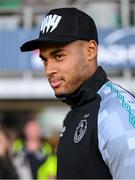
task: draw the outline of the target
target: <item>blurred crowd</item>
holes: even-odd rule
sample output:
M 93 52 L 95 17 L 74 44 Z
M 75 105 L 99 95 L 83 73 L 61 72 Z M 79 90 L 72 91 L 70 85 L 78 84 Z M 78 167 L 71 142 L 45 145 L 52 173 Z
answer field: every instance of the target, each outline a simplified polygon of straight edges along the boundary
M 8 116 L 8 118 L 3 118 L 0 122 L 0 179 L 52 179 L 56 179 L 56 172 L 57 164 L 56 151 L 57 147 L 58 139 L 57 137 L 52 138 L 54 137 L 48 138 L 44 137 L 41 131 L 40 123 L 38 121 L 35 116 L 31 115 L 24 122 L 24 123 L 17 125 L 17 121 L 18 120 L 14 121 L 13 117 Z M 18 121 L 19 123 L 19 118 Z

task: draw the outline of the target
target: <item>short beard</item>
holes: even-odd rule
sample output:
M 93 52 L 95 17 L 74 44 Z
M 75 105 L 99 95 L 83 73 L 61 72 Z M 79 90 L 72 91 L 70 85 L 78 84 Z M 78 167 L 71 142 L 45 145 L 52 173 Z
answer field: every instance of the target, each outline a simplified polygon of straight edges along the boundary
M 72 80 L 71 85 L 72 86 L 74 86 L 74 90 L 73 88 L 72 91 L 62 92 L 64 93 L 58 94 L 55 93 L 55 95 L 57 98 L 64 99 L 69 97 L 75 94 L 77 93 L 75 92 L 78 92 L 81 87 L 85 82 L 86 81 L 90 78 L 90 76 L 89 69 L 85 68 L 84 69 L 82 68 L 84 70 L 80 71 L 83 72 L 78 76 L 77 72 L 75 75 Z M 77 83 L 78 82 L 80 83 Z

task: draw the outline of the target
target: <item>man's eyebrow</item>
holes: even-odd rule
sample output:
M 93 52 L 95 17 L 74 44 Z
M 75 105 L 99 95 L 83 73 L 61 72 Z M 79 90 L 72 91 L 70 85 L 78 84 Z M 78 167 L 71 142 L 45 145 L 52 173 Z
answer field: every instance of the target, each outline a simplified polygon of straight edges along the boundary
M 52 50 L 52 52 L 50 52 L 51 57 L 52 56 L 60 52 L 64 51 L 64 49 L 63 48 L 59 48 L 59 49 Z M 39 57 L 42 59 L 46 59 L 46 57 L 44 57 L 44 56 L 40 54 Z
M 54 55 L 64 50 L 63 48 L 58 48 L 60 49 L 56 49 L 51 52 L 50 55 Z

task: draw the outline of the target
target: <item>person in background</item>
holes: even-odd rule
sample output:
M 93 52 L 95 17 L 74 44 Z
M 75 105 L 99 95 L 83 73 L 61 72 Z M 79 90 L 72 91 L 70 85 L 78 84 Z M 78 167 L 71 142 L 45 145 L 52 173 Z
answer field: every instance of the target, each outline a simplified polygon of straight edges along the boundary
M 39 38 L 24 43 L 21 47 L 21 51 L 31 51 L 36 49 L 40 49 L 40 57 L 43 62 L 47 78 L 57 97 L 61 100 L 70 105 L 71 110 L 65 118 L 62 131 L 60 135 L 60 140 L 57 152 L 58 161 L 57 178 L 62 179 L 135 179 L 135 97 L 120 86 L 110 81 L 102 67 L 98 65 L 97 59 L 98 53 L 98 38 L 97 29 L 94 20 L 84 12 L 76 8 L 60 8 L 50 10 L 49 12 L 43 20 L 41 26 Z
M 50 144 L 46 142 L 44 138 L 42 138 L 41 132 L 41 128 L 38 122 L 38 121 L 33 118 L 29 120 L 28 120 L 25 125 L 23 131 L 23 136 L 15 141 L 13 147 L 14 154 L 16 154 L 16 159 L 14 162 L 18 171 L 18 173 L 22 179 L 26 178 L 35 179 L 50 179 L 50 177 L 56 177 L 56 156 L 53 152 L 52 148 Z M 24 170 L 22 170 L 22 163 L 24 166 Z M 20 165 L 20 161 L 22 160 L 22 162 Z
M 0 123 L 0 179 L 19 179 L 19 177 L 17 173 L 16 169 L 12 161 L 12 153 L 11 149 L 13 141 L 14 133 L 12 129 L 12 128 L 9 127 L 2 123 L 1 125 Z

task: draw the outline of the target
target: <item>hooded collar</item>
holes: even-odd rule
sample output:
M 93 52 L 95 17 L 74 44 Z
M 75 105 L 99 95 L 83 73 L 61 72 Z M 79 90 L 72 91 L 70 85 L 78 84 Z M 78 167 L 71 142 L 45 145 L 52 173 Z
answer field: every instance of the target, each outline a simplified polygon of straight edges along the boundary
M 76 92 L 71 95 L 67 97 L 63 100 L 61 100 L 71 106 L 72 109 L 76 108 L 82 105 L 88 103 L 86 102 L 90 101 L 96 97 L 97 92 L 104 83 L 108 81 L 107 78 L 105 71 L 103 70 L 101 66 L 99 67 L 98 67 L 97 71 L 86 81 L 85 82 Z

